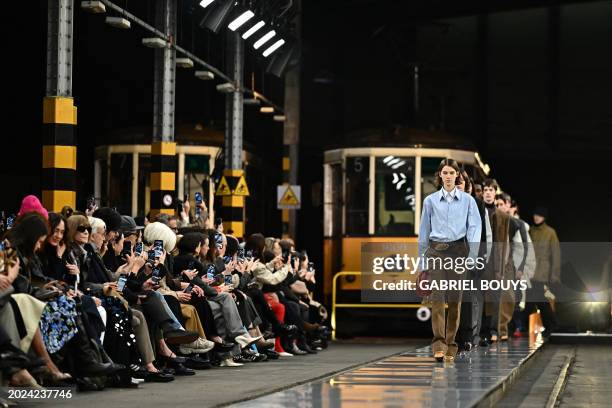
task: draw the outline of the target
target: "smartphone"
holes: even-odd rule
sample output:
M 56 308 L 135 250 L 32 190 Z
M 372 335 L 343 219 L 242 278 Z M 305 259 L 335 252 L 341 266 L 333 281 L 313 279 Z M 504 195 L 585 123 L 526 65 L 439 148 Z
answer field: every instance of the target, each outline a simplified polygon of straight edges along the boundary
M 201 192 L 196 192 L 195 195 L 195 204 L 196 202 L 195 214 L 196 218 L 199 218 L 201 214 L 201 209 L 199 206 L 203 201 L 203 197 Z
M 90 196 L 87 200 L 87 208 L 89 211 L 93 210 L 96 205 L 96 200 L 94 196 Z
M 193 289 L 194 285 L 194 283 L 190 283 L 185 289 L 184 292 L 187 293 L 191 293 Z
M 6 222 L 6 230 L 8 230 L 12 228 L 15 220 L 15 217 L 12 215 L 11 215 L 7 217 Z
M 211 264 L 207 267 L 206 272 L 207 278 L 214 281 L 216 269 L 214 265 L 212 264 Z
M 245 254 L 245 252 L 243 248 L 239 248 L 237 252 L 237 261 L 241 263 L 246 261 Z
M 253 250 L 247 250 L 245 253 L 245 257 L 248 258 L 254 258 L 253 254 Z
M 224 277 L 224 283 L 227 285 L 232 285 L 232 276 L 231 274 L 229 275 L 223 275 Z
M 117 290 L 118 292 L 122 292 L 124 288 L 127 281 L 127 278 L 124 276 L 120 276 L 117 283 Z
M 187 268 L 189 270 L 193 270 L 195 267 L 195 260 L 190 260 L 192 261 L 189 261 Z
M 153 268 L 152 274 L 152 278 L 151 278 L 154 284 L 158 285 L 162 278 L 161 274 L 161 270 L 159 266 L 159 265 Z
M 285 264 L 289 261 L 290 251 L 287 251 L 283 250 L 282 253 L 282 259 Z
M 124 240 L 123 247 L 121 254 L 121 258 L 123 258 L 126 256 L 130 256 L 132 253 L 132 245 L 131 241 L 127 240 Z
M 0 251 L 4 251 L 5 250 L 5 246 L 4 242 L 0 241 Z
M 148 253 L 147 263 L 151 265 L 154 265 L 155 261 L 155 251 L 152 249 L 150 249 Z
M 163 240 L 155 240 L 154 243 L 154 250 L 155 256 L 156 258 L 160 258 L 163 254 L 163 244 L 164 246 Z
M 314 270 L 314 264 L 313 262 L 309 262 L 308 264 L 308 268 L 307 271 L 309 272 L 313 272 Z
M 142 242 L 138 242 L 135 247 L 134 252 L 136 256 L 141 256 L 144 250 L 144 245 Z
M 176 202 L 177 202 L 177 206 L 176 210 L 179 215 L 183 212 L 184 208 L 183 201 L 179 199 L 177 199 Z
M 223 261 L 225 265 L 229 264 L 232 261 L 233 257 L 226 255 L 224 256 L 223 257 Z

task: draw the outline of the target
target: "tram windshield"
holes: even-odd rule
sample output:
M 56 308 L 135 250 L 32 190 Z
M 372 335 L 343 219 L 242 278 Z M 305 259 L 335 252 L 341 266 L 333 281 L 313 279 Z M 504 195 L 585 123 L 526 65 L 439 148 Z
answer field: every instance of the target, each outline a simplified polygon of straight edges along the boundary
M 415 163 L 414 157 L 398 157 L 390 155 L 383 157 L 376 157 L 375 180 L 375 234 L 386 236 L 407 236 L 414 235 L 415 209 L 414 173 Z

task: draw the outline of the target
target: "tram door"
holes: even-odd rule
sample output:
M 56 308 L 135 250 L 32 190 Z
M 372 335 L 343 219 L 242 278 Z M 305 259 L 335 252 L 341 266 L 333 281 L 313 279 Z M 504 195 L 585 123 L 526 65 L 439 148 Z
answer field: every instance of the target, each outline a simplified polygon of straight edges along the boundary
M 342 252 L 343 198 L 343 183 L 342 162 L 325 164 L 325 183 L 324 206 L 324 247 L 325 260 L 324 269 L 324 291 L 325 295 L 331 295 L 331 291 L 333 275 L 342 269 Z

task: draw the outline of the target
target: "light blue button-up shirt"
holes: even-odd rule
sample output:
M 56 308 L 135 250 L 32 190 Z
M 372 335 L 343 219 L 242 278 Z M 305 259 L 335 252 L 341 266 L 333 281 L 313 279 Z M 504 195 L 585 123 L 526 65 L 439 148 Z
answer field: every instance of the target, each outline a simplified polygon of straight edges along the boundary
M 424 200 L 419 233 L 419 254 L 423 255 L 427 249 L 430 240 L 440 242 L 453 242 L 465 237 L 470 247 L 470 257 L 474 259 L 478 252 L 478 244 L 481 239 L 481 219 L 476 202 L 472 196 L 455 188 L 449 193 L 442 188 L 438 191 L 427 196 Z

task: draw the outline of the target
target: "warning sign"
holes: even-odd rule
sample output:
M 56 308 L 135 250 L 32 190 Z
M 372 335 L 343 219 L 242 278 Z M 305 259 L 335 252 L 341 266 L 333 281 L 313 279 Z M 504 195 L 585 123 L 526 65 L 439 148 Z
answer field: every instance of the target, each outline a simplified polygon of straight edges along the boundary
M 277 187 L 277 209 L 299 209 L 301 202 L 301 187 L 298 185 L 281 185 Z
M 223 176 L 215 193 L 216 196 L 229 196 L 231 195 L 231 191 L 225 176 Z
M 241 176 L 234 190 L 233 194 L 239 196 L 248 196 L 250 195 L 248 187 L 244 176 Z

